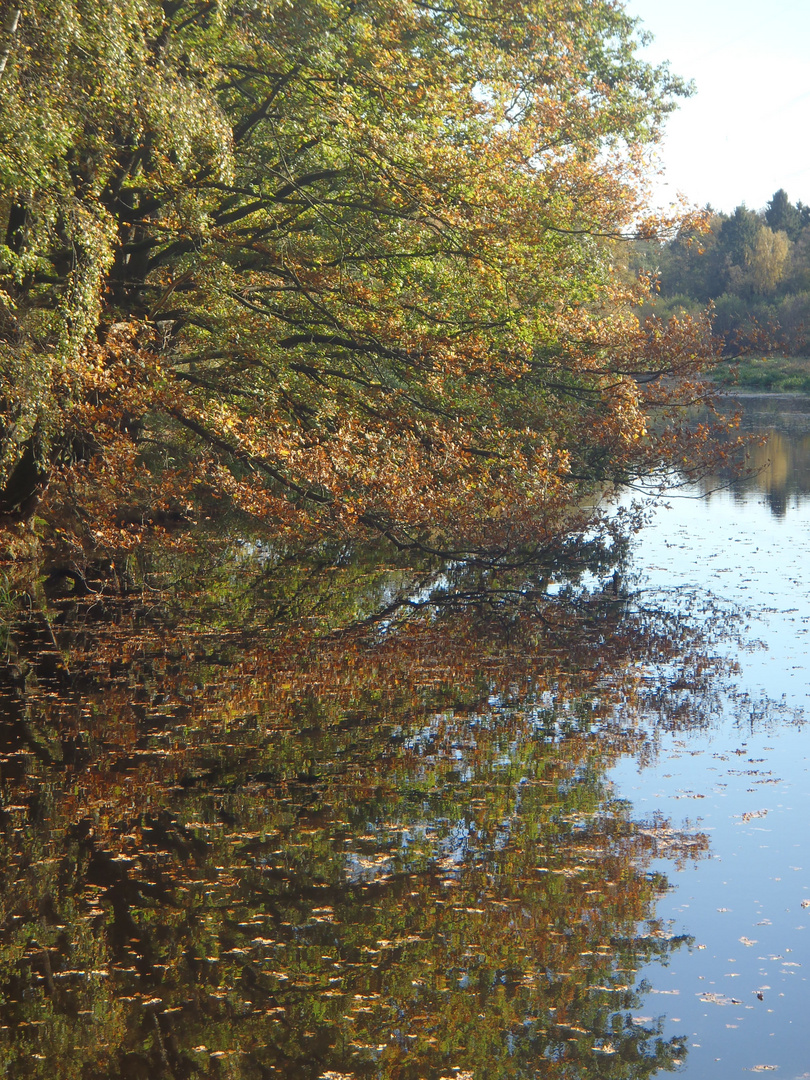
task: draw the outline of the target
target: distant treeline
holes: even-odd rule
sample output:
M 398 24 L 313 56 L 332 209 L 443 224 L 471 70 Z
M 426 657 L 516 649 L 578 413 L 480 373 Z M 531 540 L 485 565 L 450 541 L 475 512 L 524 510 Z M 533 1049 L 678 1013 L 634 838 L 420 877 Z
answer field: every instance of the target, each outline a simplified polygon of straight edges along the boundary
M 657 279 L 660 296 L 654 312 L 662 318 L 680 312 L 697 312 L 711 302 L 715 310 L 715 329 L 725 340 L 728 354 L 765 348 L 794 356 L 810 356 L 810 206 L 792 202 L 783 188 L 774 194 L 764 211 L 754 211 L 740 204 L 730 216 L 710 211 L 710 229 L 704 233 L 684 232 L 668 243 L 646 242 L 636 246 L 633 255 L 634 268 L 651 272 Z

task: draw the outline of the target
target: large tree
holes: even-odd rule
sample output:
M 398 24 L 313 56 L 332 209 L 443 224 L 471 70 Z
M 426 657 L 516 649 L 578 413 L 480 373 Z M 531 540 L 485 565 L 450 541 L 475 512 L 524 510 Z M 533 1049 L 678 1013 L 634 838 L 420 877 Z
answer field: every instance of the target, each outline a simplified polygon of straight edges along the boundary
M 764 212 L 764 216 L 768 225 L 774 233 L 785 232 L 791 241 L 795 241 L 807 225 L 810 212 L 801 202 L 795 205 L 791 203 L 785 190 L 781 188 L 770 199 Z
M 236 506 L 273 533 L 378 530 L 401 544 L 496 553 L 519 541 L 541 545 L 587 521 L 582 497 L 596 485 L 624 483 L 683 456 L 688 427 L 672 422 L 649 428 L 649 412 L 690 401 L 692 377 L 708 349 L 705 324 L 640 327 L 632 308 L 644 286 L 628 286 L 613 248 L 632 232 L 652 230 L 644 208 L 645 156 L 683 85 L 637 57 L 638 28 L 616 0 L 470 0 L 469 4 L 400 0 L 39 0 L 5 7 L 7 64 L 0 74 L 0 214 L 6 233 L 0 256 L 0 516 L 11 525 L 37 514 L 84 544 L 125 543 L 145 525 L 201 505 Z

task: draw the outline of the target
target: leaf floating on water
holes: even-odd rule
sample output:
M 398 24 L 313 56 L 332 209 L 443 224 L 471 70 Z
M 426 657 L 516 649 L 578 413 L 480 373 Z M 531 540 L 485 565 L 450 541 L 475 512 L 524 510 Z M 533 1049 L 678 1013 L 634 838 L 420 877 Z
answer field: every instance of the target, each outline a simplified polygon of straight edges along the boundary
M 723 1006 L 735 1003 L 734 999 L 720 993 L 707 991 L 706 992 L 702 992 L 698 995 L 701 1001 L 706 1003 L 710 1003 Z
M 607 1042 L 601 1045 L 594 1045 L 591 1049 L 596 1052 L 606 1054 L 614 1054 L 618 1052 L 611 1042 Z

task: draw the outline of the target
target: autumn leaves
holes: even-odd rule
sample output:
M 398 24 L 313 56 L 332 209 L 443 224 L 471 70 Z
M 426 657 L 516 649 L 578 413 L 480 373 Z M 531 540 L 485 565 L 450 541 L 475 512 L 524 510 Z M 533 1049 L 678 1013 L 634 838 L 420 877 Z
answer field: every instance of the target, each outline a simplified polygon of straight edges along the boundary
M 0 208 L 7 218 L 0 455 L 10 517 L 27 516 L 8 491 L 8 477 L 35 436 L 44 476 L 38 514 L 86 548 L 129 546 L 168 511 L 194 521 L 203 499 L 239 513 L 270 536 L 385 535 L 400 545 L 497 558 L 523 544 L 539 548 L 596 523 L 584 503 L 602 483 L 622 483 L 684 454 L 678 438 L 650 435 L 649 409 L 680 409 L 706 356 L 701 328 L 692 323 L 673 337 L 640 329 L 633 307 L 646 288 L 616 273 L 613 247 L 642 219 L 643 153 L 682 88 L 666 71 L 651 69 L 635 56 L 634 22 L 612 4 L 517 3 L 444 9 L 405 0 L 349 5 L 314 2 L 219 8 L 178 0 L 172 3 L 51 0 L 48 27 L 23 13 L 21 48 L 0 89 L 0 126 L 21 110 L 31 118 L 31 140 L 0 149 L 9 194 Z M 60 98 L 28 93 L 36 69 L 59 75 Z M 122 491 L 128 488 L 140 508 L 122 527 Z M 41 132 L 67 129 L 70 137 L 53 143 Z

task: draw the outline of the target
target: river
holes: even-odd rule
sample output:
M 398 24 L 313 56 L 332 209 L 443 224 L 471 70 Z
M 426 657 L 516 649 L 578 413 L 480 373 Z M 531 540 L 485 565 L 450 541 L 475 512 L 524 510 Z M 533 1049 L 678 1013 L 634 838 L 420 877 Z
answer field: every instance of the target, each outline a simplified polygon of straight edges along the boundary
M 641 769 L 628 757 L 611 774 L 616 787 L 642 813 L 658 812 L 676 823 L 690 821 L 711 838 L 707 856 L 679 870 L 658 909 L 676 933 L 693 935 L 696 945 L 678 954 L 666 969 L 645 972 L 665 1002 L 670 1027 L 688 1033 L 690 1051 L 683 1068 L 687 1076 L 727 1078 L 748 1070 L 773 1071 L 792 1080 L 810 1075 L 810 1045 L 806 1017 L 810 971 L 810 739 L 807 729 L 810 655 L 810 401 L 798 396 L 745 397 L 745 428 L 769 433 L 768 443 L 751 451 L 756 477 L 698 499 L 689 489 L 668 500 L 638 543 L 634 559 L 638 588 L 708 592 L 746 614 L 744 640 L 733 649 L 740 668 L 706 728 L 686 728 L 663 737 L 655 762 Z
M 225 548 L 203 569 L 180 555 L 157 557 L 139 570 L 141 586 L 126 597 L 46 595 L 36 586 L 5 608 L 0 719 L 0 1076 L 29 1078 L 278 1077 L 287 1080 L 522 1080 L 526 1078 L 647 1078 L 675 1070 L 698 1080 L 772 1071 L 791 1080 L 810 1075 L 806 1014 L 810 912 L 807 656 L 810 525 L 810 401 L 746 398 L 745 425 L 770 432 L 769 444 L 751 451 L 757 474 L 743 485 L 720 476 L 698 491 L 674 490 L 628 550 L 593 547 L 562 552 L 556 565 L 496 573 L 484 568 L 413 564 L 391 552 L 322 549 L 304 558 L 247 545 Z

